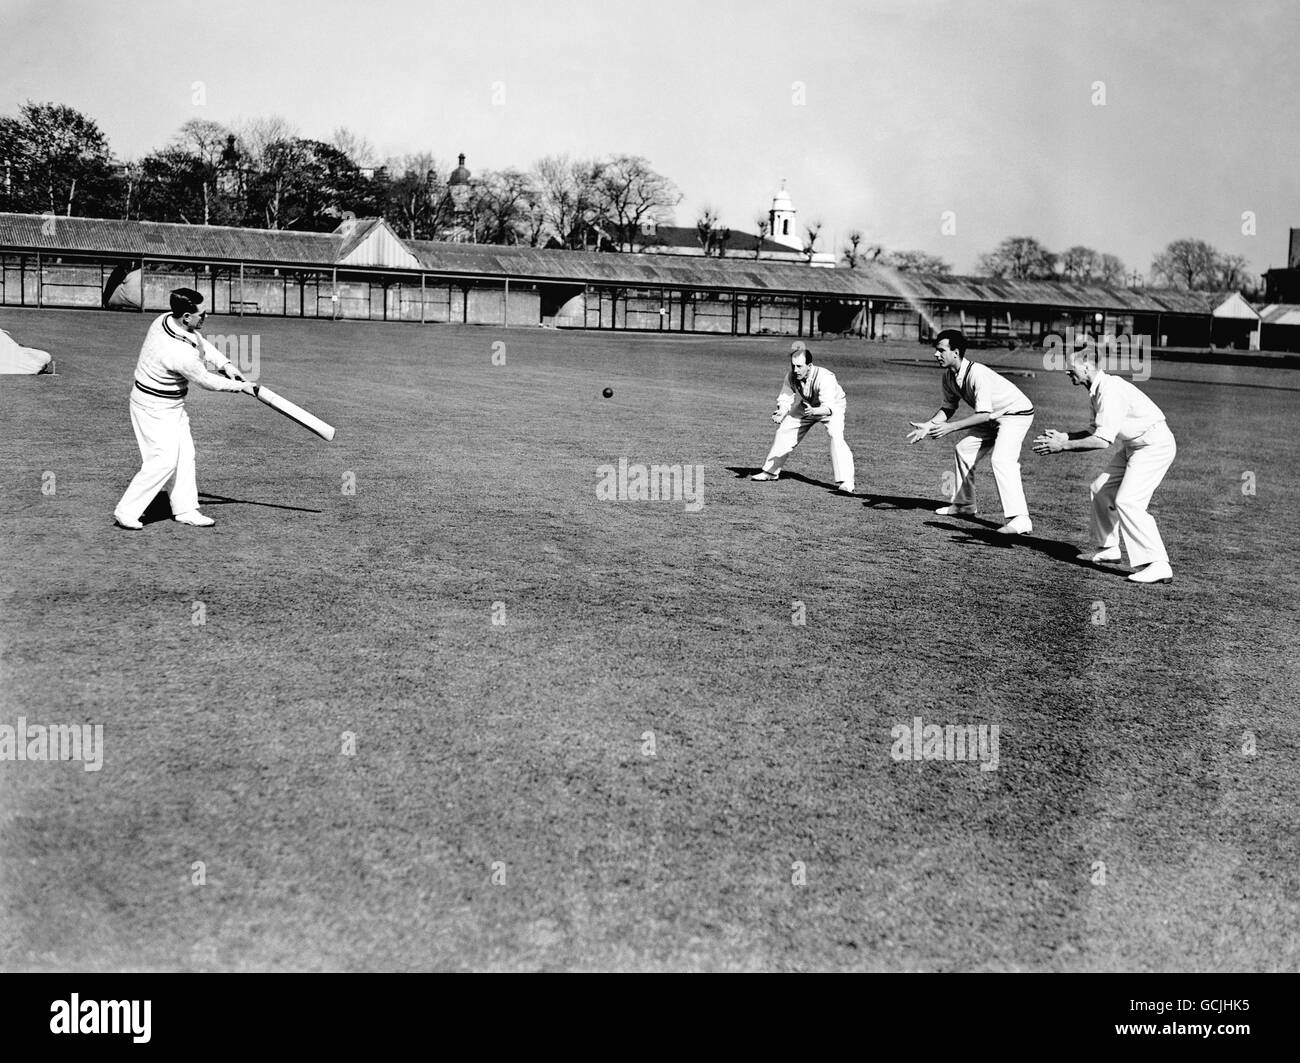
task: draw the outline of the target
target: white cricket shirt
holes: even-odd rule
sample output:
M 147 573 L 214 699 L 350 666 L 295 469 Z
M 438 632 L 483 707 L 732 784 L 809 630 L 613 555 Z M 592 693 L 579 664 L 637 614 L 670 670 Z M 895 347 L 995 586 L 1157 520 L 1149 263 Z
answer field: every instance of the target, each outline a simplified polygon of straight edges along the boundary
M 999 417 L 1010 414 L 1028 414 L 1033 412 L 1033 405 L 1026 395 L 1006 378 L 987 366 L 963 358 L 956 369 L 948 369 L 943 376 L 944 409 L 955 408 L 963 399 L 978 413 L 990 413 L 1000 410 Z
M 1154 402 L 1130 382 L 1099 370 L 1094 378 L 1089 390 L 1093 413 L 1093 434 L 1109 443 L 1119 440 L 1135 440 L 1155 425 L 1165 421 L 1165 416 Z

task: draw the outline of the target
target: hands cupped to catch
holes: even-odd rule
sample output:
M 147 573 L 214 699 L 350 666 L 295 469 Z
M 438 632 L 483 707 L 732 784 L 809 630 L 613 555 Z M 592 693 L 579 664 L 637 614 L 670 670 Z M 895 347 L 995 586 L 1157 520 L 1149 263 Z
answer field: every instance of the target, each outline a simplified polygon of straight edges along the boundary
M 1033 443 L 1033 449 L 1035 453 L 1040 454 L 1058 453 L 1064 449 L 1064 445 L 1069 439 L 1068 433 L 1049 429 L 1042 435 L 1036 438 Z

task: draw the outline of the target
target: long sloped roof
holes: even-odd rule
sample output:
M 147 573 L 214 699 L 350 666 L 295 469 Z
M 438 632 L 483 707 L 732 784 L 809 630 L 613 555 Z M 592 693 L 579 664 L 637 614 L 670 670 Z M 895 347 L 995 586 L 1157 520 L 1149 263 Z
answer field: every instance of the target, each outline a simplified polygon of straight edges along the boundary
M 455 274 L 496 274 L 533 280 L 586 282 L 632 286 L 741 289 L 786 294 L 802 293 L 834 297 L 894 300 L 912 297 L 925 303 L 993 303 L 1123 311 L 1206 314 L 1223 298 L 1208 293 L 1115 288 L 1044 281 L 1024 281 L 901 274 L 872 266 L 853 270 L 812 268 L 806 265 L 738 257 L 708 258 L 564 251 L 413 240 L 406 242 L 427 270 Z
M 317 233 L 154 222 L 0 213 L 0 247 L 20 248 L 56 252 L 115 253 L 164 258 L 168 257 L 304 265 L 327 265 L 334 262 L 346 239 L 339 233 Z
M 1064 283 L 900 274 L 874 265 L 853 270 L 816 268 L 796 263 L 767 261 L 733 255 L 721 258 L 586 252 L 413 240 L 403 240 L 422 268 L 429 272 L 538 281 L 605 284 L 632 287 L 746 291 L 834 298 L 896 300 L 910 298 L 927 303 L 1027 305 L 1082 310 L 1102 309 L 1123 312 L 1209 314 L 1224 298 L 1210 293 L 1118 288 Z M 0 249 L 40 250 L 58 253 L 110 254 L 325 268 L 333 266 L 378 224 L 378 219 L 361 219 L 359 226 L 327 233 L 0 213 Z

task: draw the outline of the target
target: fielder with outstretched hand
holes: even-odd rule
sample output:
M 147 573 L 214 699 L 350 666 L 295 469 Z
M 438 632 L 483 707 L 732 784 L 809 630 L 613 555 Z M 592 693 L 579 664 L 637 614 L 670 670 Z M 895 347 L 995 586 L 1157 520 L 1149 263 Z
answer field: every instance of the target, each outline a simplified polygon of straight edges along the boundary
M 1120 446 L 1102 473 L 1091 484 L 1091 545 L 1078 555 L 1078 560 L 1095 563 L 1121 560 L 1121 533 L 1134 571 L 1127 579 L 1137 583 L 1169 583 L 1173 578 L 1167 552 L 1154 519 L 1147 510 L 1150 500 L 1176 456 L 1176 442 L 1159 407 L 1130 382 L 1103 372 L 1093 353 L 1078 351 L 1071 353 L 1065 370 L 1074 386 L 1088 386 L 1094 420 L 1088 429 L 1068 433 L 1050 429 L 1034 440 L 1033 452 L 1042 455 L 1071 451 L 1104 450 L 1116 441 Z
M 942 378 L 943 405 L 927 422 L 909 422 L 914 430 L 905 437 L 910 445 L 928 437 L 942 438 L 956 431 L 971 430 L 954 448 L 955 489 L 949 504 L 935 510 L 940 515 L 974 515 L 977 511 L 973 474 L 978 463 L 989 454 L 1006 523 L 996 530 L 1004 534 L 1026 534 L 1033 529 L 1021 480 L 1019 455 L 1024 438 L 1033 422 L 1034 408 L 1028 397 L 1006 378 L 989 367 L 966 359 L 967 337 L 959 330 L 945 329 L 935 339 L 935 358 L 946 370 Z M 962 420 L 952 420 L 963 398 L 975 411 Z

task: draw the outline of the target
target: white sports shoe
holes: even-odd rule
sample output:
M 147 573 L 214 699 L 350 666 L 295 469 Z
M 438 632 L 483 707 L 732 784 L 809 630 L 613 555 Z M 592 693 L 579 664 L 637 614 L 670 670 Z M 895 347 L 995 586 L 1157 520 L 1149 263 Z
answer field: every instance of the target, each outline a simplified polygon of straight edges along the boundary
M 1173 577 L 1171 566 L 1166 562 L 1153 562 L 1128 576 L 1129 581 L 1137 583 L 1170 583 Z
M 1033 527 L 1032 522 L 1027 515 L 1020 515 L 1013 518 L 997 530 L 999 534 L 1027 534 L 1033 531 Z
M 761 471 L 751 475 L 750 479 L 756 481 L 774 481 L 779 478 L 779 474 L 770 473 L 765 471 Z
M 175 515 L 173 519 L 178 522 L 192 526 L 199 527 L 207 527 L 212 526 L 216 523 L 212 518 L 208 517 L 197 510 L 193 510 L 186 513 Z
M 935 514 L 945 516 L 968 515 L 975 515 L 978 508 L 974 505 L 960 505 L 954 504 L 941 507 L 935 510 Z
M 123 517 L 115 513 L 114 518 L 115 522 L 119 527 L 130 530 L 139 530 L 143 528 L 142 522 Z
M 1075 560 L 1094 563 L 1109 562 L 1118 562 L 1122 560 L 1122 554 L 1119 546 L 1105 549 L 1090 548 L 1078 554 Z
M 848 495 L 853 495 L 855 492 L 855 488 L 853 483 L 841 483 L 837 485 L 837 493 Z

